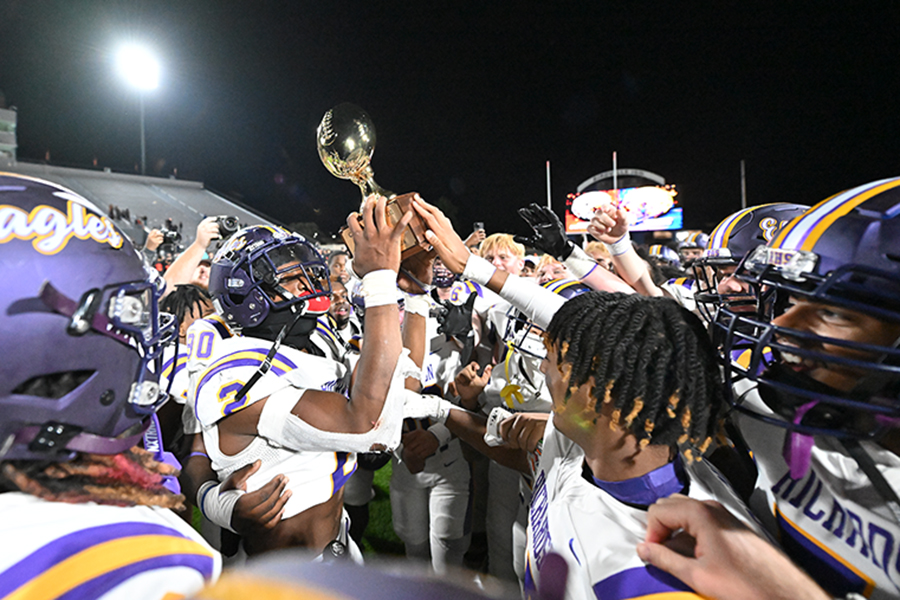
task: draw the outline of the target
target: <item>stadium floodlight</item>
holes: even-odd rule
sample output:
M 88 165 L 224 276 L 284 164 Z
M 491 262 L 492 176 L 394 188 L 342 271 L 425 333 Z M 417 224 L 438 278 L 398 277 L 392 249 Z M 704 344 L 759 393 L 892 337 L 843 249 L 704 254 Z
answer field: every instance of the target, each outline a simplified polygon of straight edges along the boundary
M 159 83 L 159 64 L 151 53 L 145 48 L 135 45 L 126 45 L 121 48 L 116 56 L 116 66 L 121 76 L 132 86 L 138 90 L 140 107 L 141 163 L 141 175 L 146 174 L 146 159 L 144 103 L 143 98 L 144 92 L 156 89 Z

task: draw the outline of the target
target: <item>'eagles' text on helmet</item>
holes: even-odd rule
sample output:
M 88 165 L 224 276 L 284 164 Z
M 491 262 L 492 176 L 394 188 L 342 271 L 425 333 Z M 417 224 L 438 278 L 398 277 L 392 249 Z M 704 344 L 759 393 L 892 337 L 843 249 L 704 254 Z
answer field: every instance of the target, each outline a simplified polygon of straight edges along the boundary
M 897 427 L 900 417 L 900 338 L 878 346 L 855 339 L 838 339 L 777 319 L 794 302 L 809 302 L 829 320 L 829 312 L 843 308 L 875 321 L 879 333 L 900 330 L 900 177 L 863 185 L 828 198 L 787 223 L 768 244 L 750 252 L 735 275 L 750 284 L 760 305 L 753 313 L 736 312 L 723 307 L 716 323 L 729 383 L 746 379 L 757 382 L 761 396 L 782 419 L 768 419 L 758 413 L 754 415 L 805 434 L 823 433 L 840 437 L 873 437 L 886 427 Z M 815 370 L 848 375 L 851 389 L 837 389 L 809 376 Z M 750 356 L 740 363 L 725 359 L 743 351 Z
M 319 252 L 302 236 L 279 227 L 257 225 L 245 228 L 233 234 L 215 255 L 210 270 L 209 292 L 217 311 L 231 324 L 243 328 L 252 328 L 261 324 L 272 312 L 287 309 L 314 316 L 326 313 L 329 307 L 331 289 L 327 265 Z M 296 296 L 288 292 L 280 283 L 291 277 L 299 277 L 305 292 Z
M 131 243 L 93 203 L 57 184 L 0 172 L 0 268 L 5 277 L 0 296 L 0 442 L 0 459 L 68 460 L 77 452 L 116 454 L 136 445 L 150 415 L 166 398 L 157 385 L 163 347 L 178 331 L 173 317 L 157 312 L 162 283 L 155 271 L 146 267 Z

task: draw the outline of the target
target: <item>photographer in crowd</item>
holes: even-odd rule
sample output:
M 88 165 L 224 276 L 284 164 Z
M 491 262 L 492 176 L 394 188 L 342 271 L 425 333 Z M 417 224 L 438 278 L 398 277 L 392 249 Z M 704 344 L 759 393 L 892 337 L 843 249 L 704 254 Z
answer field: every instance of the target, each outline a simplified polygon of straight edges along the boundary
M 223 239 L 237 230 L 238 225 L 236 217 L 211 216 L 205 218 L 198 224 L 194 240 L 171 264 L 165 272 L 164 278 L 167 284 L 167 293 L 180 284 L 193 284 L 207 290 L 209 275 L 209 257 L 207 249 L 214 239 Z

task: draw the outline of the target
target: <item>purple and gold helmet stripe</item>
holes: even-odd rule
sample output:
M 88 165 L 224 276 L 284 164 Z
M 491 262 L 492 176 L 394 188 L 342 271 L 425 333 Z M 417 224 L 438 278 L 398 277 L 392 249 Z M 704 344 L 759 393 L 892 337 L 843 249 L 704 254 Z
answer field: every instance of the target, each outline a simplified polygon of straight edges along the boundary
M 774 248 L 811 251 L 826 230 L 838 220 L 869 199 L 890 189 L 900 186 L 900 178 L 892 178 L 878 181 L 851 189 L 832 196 L 821 202 L 803 214 L 795 218 L 783 228 L 770 245 Z
M 562 279 L 558 280 L 554 280 L 546 282 L 541 286 L 553 292 L 558 294 L 564 290 L 575 285 L 583 285 L 579 281 L 568 279 Z
M 747 215 L 760 208 L 773 205 L 778 203 L 769 203 L 767 204 L 749 207 L 735 213 L 728 217 L 715 228 L 710 236 L 710 240 L 707 247 L 708 250 L 727 248 L 731 234 L 735 226 Z

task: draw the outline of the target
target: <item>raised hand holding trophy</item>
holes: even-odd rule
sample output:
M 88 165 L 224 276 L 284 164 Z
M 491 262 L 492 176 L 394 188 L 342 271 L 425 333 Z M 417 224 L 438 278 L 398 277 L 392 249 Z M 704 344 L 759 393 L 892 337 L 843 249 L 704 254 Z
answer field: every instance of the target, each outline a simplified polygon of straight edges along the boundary
M 338 178 L 351 180 L 359 186 L 363 199 L 375 193 L 389 199 L 386 208 L 388 221 L 392 224 L 396 224 L 410 207 L 415 193 L 397 195 L 382 188 L 374 180 L 370 161 L 375 149 L 376 137 L 375 130 L 367 113 L 353 104 L 343 103 L 327 111 L 317 129 L 317 145 L 320 158 L 327 169 Z M 401 240 L 401 255 L 404 260 L 432 247 L 423 236 L 427 228 L 417 214 L 407 227 Z M 344 226 L 339 232 L 351 255 L 355 249 L 351 231 Z

